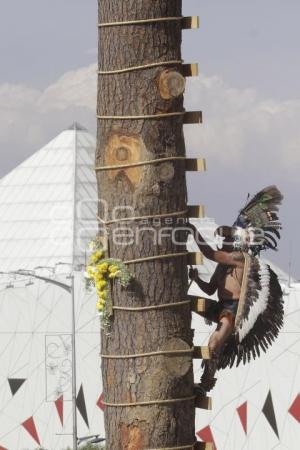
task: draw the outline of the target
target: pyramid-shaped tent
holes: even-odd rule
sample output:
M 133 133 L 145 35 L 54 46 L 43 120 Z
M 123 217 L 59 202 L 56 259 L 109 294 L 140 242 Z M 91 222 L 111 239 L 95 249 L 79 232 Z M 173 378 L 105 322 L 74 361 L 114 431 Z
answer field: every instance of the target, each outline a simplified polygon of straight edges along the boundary
M 78 266 L 85 263 L 85 253 L 87 241 L 96 234 L 96 226 L 95 222 L 97 195 L 96 180 L 94 170 L 95 139 L 87 130 L 75 123 L 68 129 L 62 132 L 48 144 L 29 158 L 0 180 L 0 271 L 31 270 L 39 266 L 54 266 L 59 262 Z

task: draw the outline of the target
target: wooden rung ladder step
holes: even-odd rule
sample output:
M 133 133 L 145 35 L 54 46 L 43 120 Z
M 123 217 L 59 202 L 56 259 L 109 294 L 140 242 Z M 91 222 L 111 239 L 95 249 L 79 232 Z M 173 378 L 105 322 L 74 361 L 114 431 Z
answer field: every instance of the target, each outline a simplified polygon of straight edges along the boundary
M 210 397 L 205 397 L 201 395 L 200 395 L 196 397 L 195 402 L 195 407 L 201 409 L 212 410 L 212 398 Z
M 199 124 L 203 123 L 203 118 L 202 111 L 188 111 L 184 114 L 183 119 L 183 123 L 186 124 Z
M 189 77 L 198 76 L 199 74 L 199 68 L 198 63 L 192 63 L 188 64 L 184 64 L 182 65 L 182 69 L 181 71 L 183 76 L 185 77 Z
M 217 304 L 217 301 L 211 299 L 205 298 L 198 298 L 193 296 L 189 296 L 190 300 L 191 298 L 192 311 L 198 313 L 203 313 L 207 311 L 212 305 Z
M 195 445 L 195 450 L 214 450 L 214 446 L 213 443 L 199 442 L 198 441 Z
M 198 29 L 200 26 L 200 20 L 199 16 L 186 16 L 188 17 L 183 17 L 182 22 L 182 29 Z
M 205 172 L 207 168 L 206 165 L 206 160 L 202 158 L 202 159 L 191 158 L 187 158 L 186 161 L 186 171 L 198 171 Z
M 205 216 L 205 207 L 202 205 L 189 205 L 188 208 L 188 217 L 191 218 L 204 218 Z
M 189 252 L 187 256 L 187 264 L 190 265 L 202 265 L 203 263 L 203 256 L 201 252 Z
M 196 359 L 200 359 L 207 360 L 211 359 L 211 357 L 209 347 L 205 346 L 196 346 L 194 347 L 193 358 Z

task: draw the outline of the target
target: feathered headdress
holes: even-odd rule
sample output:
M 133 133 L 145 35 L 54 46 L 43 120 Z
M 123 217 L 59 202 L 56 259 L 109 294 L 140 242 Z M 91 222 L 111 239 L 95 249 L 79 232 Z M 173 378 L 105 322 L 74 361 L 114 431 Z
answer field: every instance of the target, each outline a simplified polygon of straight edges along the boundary
M 265 188 L 258 193 L 248 202 L 244 208 L 240 210 L 238 217 L 233 226 L 234 249 L 247 252 L 253 255 L 259 254 L 261 250 L 272 249 L 277 250 L 277 239 L 280 239 L 280 233 L 279 231 L 282 227 L 278 217 L 278 207 L 283 200 L 283 196 L 276 186 L 270 186 Z

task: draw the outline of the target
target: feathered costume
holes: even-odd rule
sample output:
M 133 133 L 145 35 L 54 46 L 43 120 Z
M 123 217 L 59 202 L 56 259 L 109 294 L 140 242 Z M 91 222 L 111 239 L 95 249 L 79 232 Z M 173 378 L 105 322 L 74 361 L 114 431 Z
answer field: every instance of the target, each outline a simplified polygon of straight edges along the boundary
M 281 227 L 277 213 L 283 198 L 276 186 L 270 186 L 261 191 L 241 210 L 237 219 L 232 228 L 232 234 L 235 250 L 243 252 L 245 261 L 243 278 L 233 334 L 226 342 L 219 357 L 212 363 L 212 373 L 216 369 L 231 367 L 236 363 L 237 367 L 241 362 L 245 363 L 260 355 L 261 350 L 265 352 L 278 335 L 280 329 L 283 325 L 283 318 L 284 312 L 282 291 L 277 276 L 270 267 L 259 258 L 260 251 L 268 249 L 277 250 L 277 239 L 281 239 L 279 231 Z
M 234 334 L 230 337 L 225 346 L 219 359 L 218 368 L 232 367 L 236 363 L 237 367 L 240 363 L 250 362 L 251 358 L 255 358 L 260 355 L 261 350 L 266 351 L 278 335 L 280 329 L 283 325 L 283 315 L 284 315 L 282 291 L 277 276 L 269 266 L 256 257 L 245 254 L 245 260 L 244 277 L 235 324 Z

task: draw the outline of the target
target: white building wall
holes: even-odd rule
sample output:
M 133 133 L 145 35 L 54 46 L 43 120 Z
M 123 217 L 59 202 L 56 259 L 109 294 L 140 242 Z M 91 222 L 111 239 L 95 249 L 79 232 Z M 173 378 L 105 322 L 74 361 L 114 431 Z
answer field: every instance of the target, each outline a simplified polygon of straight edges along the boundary
M 41 443 L 46 450 L 60 450 L 72 445 L 72 423 L 71 382 L 72 378 L 71 329 L 71 294 L 60 287 L 40 281 L 35 281 L 33 285 L 21 287 L 23 282 L 19 281 L 19 287 L 2 289 L 0 296 L 0 394 L 1 401 L 0 420 L 0 446 L 10 450 L 35 449 L 37 444 L 27 431 L 20 425 L 32 415 Z M 75 280 L 77 379 L 77 391 L 83 386 L 89 422 L 89 429 L 78 412 L 78 437 L 94 434 L 104 435 L 103 412 L 97 405 L 102 389 L 99 352 L 100 345 L 99 319 L 95 307 L 95 296 L 86 292 L 82 273 L 75 273 Z M 64 399 L 64 426 L 62 426 L 54 403 L 63 393 Z M 7 379 L 22 379 L 26 380 L 15 395 L 12 395 Z M 70 284 L 70 278 L 60 277 L 60 281 Z

